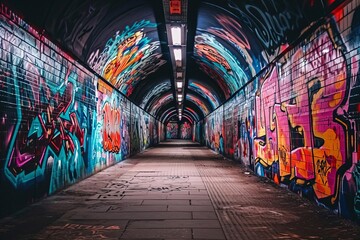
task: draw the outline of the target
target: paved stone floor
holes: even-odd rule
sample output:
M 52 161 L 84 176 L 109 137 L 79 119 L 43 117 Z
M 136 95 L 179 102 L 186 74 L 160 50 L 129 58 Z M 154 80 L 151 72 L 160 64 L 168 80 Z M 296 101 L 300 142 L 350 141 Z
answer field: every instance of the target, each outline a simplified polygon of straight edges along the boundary
M 169 141 L 135 156 L 86 179 L 54 195 L 36 203 L 10 216 L 0 219 L 0 239 L 44 239 L 48 240 L 83 239 L 229 239 L 360 239 L 360 227 L 335 215 L 264 179 L 258 178 L 238 164 L 229 161 L 207 149 L 191 142 L 181 141 Z

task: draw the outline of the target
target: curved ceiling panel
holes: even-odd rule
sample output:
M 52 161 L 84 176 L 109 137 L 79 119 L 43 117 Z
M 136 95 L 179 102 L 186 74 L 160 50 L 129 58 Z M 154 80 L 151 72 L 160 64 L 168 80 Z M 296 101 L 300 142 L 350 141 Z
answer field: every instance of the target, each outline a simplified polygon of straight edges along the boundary
M 161 96 L 163 94 L 166 92 L 169 92 L 171 88 L 171 84 L 170 81 L 167 81 L 160 83 L 152 87 L 153 88 L 146 93 L 141 101 L 140 107 L 141 107 L 147 111 L 149 111 L 149 106 L 152 106 L 154 101 L 157 101 Z
M 165 119 L 164 121 L 165 125 L 169 122 L 172 121 L 178 121 L 178 119 L 176 111 L 169 113 Z M 185 118 L 191 125 L 192 124 L 194 123 L 194 118 L 193 120 L 192 116 L 188 115 L 187 113 L 183 113 L 182 118 L 184 119 L 182 120 L 183 122 Z M 181 121 L 180 119 L 179 121 Z
M 197 105 L 196 103 L 191 101 L 187 101 L 185 106 L 185 110 L 187 109 L 194 114 L 197 115 L 199 120 L 203 119 L 205 116 L 202 110 L 201 106 Z
M 324 1 L 302 0 L 276 0 L 262 1 L 250 0 L 246 1 L 240 0 L 230 0 L 226 3 L 216 7 L 218 12 L 222 9 L 227 9 L 226 18 L 230 17 L 235 21 L 239 23 L 238 27 L 232 28 L 230 22 L 220 22 L 224 29 L 230 28 L 237 31 L 236 36 L 240 36 L 244 39 L 243 43 L 250 43 L 251 52 L 258 53 L 252 56 L 259 56 L 260 50 L 264 56 L 268 56 L 268 59 L 279 54 L 279 47 L 284 44 L 289 44 L 298 39 L 303 29 L 307 28 L 314 21 L 325 15 L 330 5 L 340 1 L 332 0 Z M 261 57 L 256 60 L 261 61 Z
M 257 74 L 284 49 L 298 39 L 302 32 L 338 4 L 342 4 L 342 0 L 317 1 L 311 0 L 270 0 L 266 1 L 248 0 L 204 0 L 188 1 L 188 8 L 183 10 L 190 16 L 186 21 L 188 26 L 186 43 L 188 55 L 185 62 L 187 66 L 183 83 L 186 88 L 184 92 L 187 101 L 179 107 L 174 98 L 178 88 L 172 82 L 179 71 L 171 63 L 169 47 L 171 43 L 167 31 L 168 12 L 164 11 L 163 2 L 169 4 L 169 0 L 121 0 L 69 0 L 55 1 L 35 0 L 31 1 L 13 0 L 3 0 L 27 22 L 58 45 L 72 57 L 91 68 L 127 96 L 134 102 L 158 118 L 168 120 L 181 106 L 190 119 L 201 119 L 223 103 Z M 175 76 L 172 70 L 177 71 Z M 188 67 L 195 65 L 200 67 Z
M 13 7 L 40 32 L 45 34 L 78 60 L 87 65 L 133 101 L 143 105 L 148 103 L 137 102 L 132 94 L 140 82 L 159 70 L 166 62 L 163 56 L 159 35 L 159 15 L 163 14 L 161 0 L 152 1 L 142 0 L 133 1 L 127 0 L 122 1 L 114 0 L 103 1 L 99 0 L 71 0 L 53 1 L 35 0 L 30 2 L 17 0 L 6 1 Z M 152 90 L 157 84 L 157 79 L 151 79 L 155 81 L 146 81 Z M 156 76 L 164 79 L 164 75 L 168 75 L 166 80 L 170 81 L 168 71 L 159 71 L 163 73 Z M 37 10 L 41 8 L 44 12 Z
M 161 120 L 159 121 L 163 121 L 164 115 L 170 111 L 174 110 L 178 111 L 178 109 L 174 106 L 173 102 L 169 102 L 167 103 L 162 105 L 157 109 L 156 114 L 157 114 L 156 116 Z
M 173 115 L 177 113 L 177 109 L 174 107 L 170 107 L 172 108 L 169 108 L 162 113 L 160 118 L 160 122 L 161 121 L 165 123 L 167 123 L 167 121 L 169 121 Z
M 184 108 L 183 115 L 185 115 L 185 114 L 195 121 L 197 121 L 201 120 L 204 116 L 201 111 L 201 108 L 196 105 L 192 102 L 188 102 L 187 105 L 189 107 Z M 174 107 L 168 106 L 164 106 L 158 111 L 158 115 L 160 116 L 159 120 L 165 123 L 166 123 L 175 115 L 177 115 L 178 109 Z
M 208 100 L 212 107 L 212 109 L 213 109 L 217 108 L 220 104 L 221 100 L 217 95 L 215 91 L 208 86 L 202 82 L 191 79 L 192 80 L 189 80 L 188 88 L 193 91 L 196 92 L 204 98 Z
M 200 120 L 199 116 L 192 108 L 188 107 L 187 106 L 184 110 L 185 113 L 187 113 L 192 116 L 192 117 L 195 121 L 199 121 Z
M 251 1 L 233 0 L 225 1 L 209 0 L 207 1 L 202 1 L 199 6 L 193 53 L 195 59 L 201 70 L 218 83 L 225 94 L 227 99 L 263 69 L 272 59 L 278 55 L 281 49 L 285 49 L 287 45 L 298 38 L 304 28 L 310 25 L 315 20 L 325 13 L 325 6 L 323 1 L 291 0 L 267 1 Z
M 172 89 L 172 86 L 170 78 L 171 73 L 167 67 L 168 64 L 165 64 L 153 74 L 151 74 L 137 85 L 130 97 L 135 103 L 144 108 L 149 105 L 149 100 L 151 101 L 153 97 L 157 97 L 169 90 Z M 155 92 L 158 90 L 160 92 Z M 163 86 L 161 87 L 157 85 Z
M 193 124 L 194 123 L 194 119 L 190 116 L 185 113 L 184 113 L 182 117 L 187 120 L 189 120 L 187 121 L 191 123 L 189 124 Z
M 227 99 L 232 95 L 230 88 L 218 72 L 205 63 L 199 60 L 198 60 L 195 62 L 199 65 L 199 69 L 203 71 L 207 77 L 201 79 L 205 82 L 212 81 L 210 82 L 215 82 L 216 84 L 223 94 L 226 100 Z
M 223 57 L 227 60 L 228 58 L 233 61 L 232 58 L 236 58 L 238 66 L 246 77 L 250 78 L 262 69 L 269 60 L 263 56 L 263 47 L 261 47 L 259 42 L 252 32 L 247 29 L 246 25 L 241 23 L 235 13 L 232 12 L 232 6 L 237 6 L 234 1 L 228 4 L 227 8 L 223 6 L 219 6 L 209 3 L 204 3 L 199 11 L 199 15 L 197 31 L 201 34 L 206 34 L 210 36 L 216 44 L 212 43 L 214 45 L 219 47 L 224 46 L 229 51 L 228 56 L 224 55 Z M 234 71 L 237 69 L 229 69 Z M 242 85 L 241 81 L 239 85 Z
M 194 56 L 203 71 L 207 73 L 210 77 L 214 78 L 219 82 L 224 82 L 232 95 L 252 77 L 257 73 L 250 61 L 252 56 L 249 53 L 250 44 L 247 42 L 248 40 L 241 31 L 241 27 L 237 21 L 233 18 L 229 12 L 222 8 L 213 4 L 203 3 L 199 9 L 198 18 L 194 47 Z M 210 73 L 216 71 L 216 75 Z M 212 72 L 208 72 L 210 68 Z
M 153 115 L 156 116 L 158 116 L 157 113 L 160 108 L 165 105 L 174 101 L 174 98 L 172 93 L 171 92 L 169 93 L 164 95 L 160 97 L 157 101 L 153 101 L 151 105 L 148 108 L 148 112 Z
M 198 97 L 193 94 L 189 93 L 186 96 L 186 100 L 187 100 L 193 103 L 198 106 L 201 110 L 203 115 L 205 116 L 209 114 L 210 113 L 210 109 L 209 108 L 205 103 L 204 101 L 203 101 Z
M 98 73 L 127 96 L 130 96 L 134 89 L 137 83 L 156 70 L 166 62 L 161 59 L 160 44 L 157 34 L 156 28 L 157 24 L 152 21 L 147 19 L 142 19 L 131 24 L 125 26 L 115 33 L 115 35 L 108 39 L 105 45 L 99 49 L 94 49 L 88 60 L 88 64 Z
M 195 38 L 194 53 L 195 58 L 199 59 L 199 61 L 205 64 L 213 69 L 220 75 L 227 85 L 230 90 L 231 94 L 235 93 L 240 87 L 246 83 L 249 78 L 241 67 L 239 62 L 236 56 L 217 40 L 215 36 L 207 33 L 201 32 L 204 30 L 198 30 L 197 34 Z

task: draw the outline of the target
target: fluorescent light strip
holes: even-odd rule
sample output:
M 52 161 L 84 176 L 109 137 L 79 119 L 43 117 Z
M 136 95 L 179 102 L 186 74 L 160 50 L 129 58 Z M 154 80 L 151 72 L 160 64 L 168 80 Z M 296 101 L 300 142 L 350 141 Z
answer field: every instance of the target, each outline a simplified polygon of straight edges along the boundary
M 181 28 L 179 27 L 171 27 L 171 31 L 172 41 L 173 45 L 179 45 L 177 46 L 181 45 Z
M 176 61 L 181 61 L 182 59 L 182 52 L 180 48 L 173 49 L 174 51 L 174 56 Z
M 178 81 L 176 82 L 177 88 L 182 88 L 183 84 L 181 81 Z

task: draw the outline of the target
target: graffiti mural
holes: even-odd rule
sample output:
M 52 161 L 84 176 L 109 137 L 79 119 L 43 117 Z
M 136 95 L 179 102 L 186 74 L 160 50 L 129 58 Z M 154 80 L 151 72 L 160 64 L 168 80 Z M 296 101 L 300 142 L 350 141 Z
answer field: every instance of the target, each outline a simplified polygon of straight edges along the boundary
M 120 150 L 121 145 L 120 132 L 120 120 L 121 122 L 120 110 L 116 107 L 118 106 L 113 106 L 108 102 L 106 102 L 102 110 L 104 122 L 103 131 L 103 137 L 102 144 L 105 151 L 114 152 L 118 153 Z
M 59 56 L 52 57 L 41 53 L 40 49 L 49 53 L 54 50 L 48 48 L 40 41 L 2 16 L 0 20 L 1 42 L 1 88 L 9 94 L 6 96 L 2 95 L 1 103 L 12 103 L 1 106 L 2 130 L 1 141 L 5 152 L 2 151 L 1 158 L 4 162 L 4 172 L 7 179 L 14 188 L 26 188 L 34 184 L 37 179 L 48 179 L 48 189 L 43 189 L 44 194 L 53 192 L 67 184 L 74 182 L 85 174 L 91 157 L 88 153 L 88 140 L 93 134 L 93 120 L 96 109 L 90 102 L 94 100 L 94 93 L 95 86 L 91 75 L 83 72 L 73 66 L 71 62 Z M 80 101 L 85 98 L 88 102 Z M 25 41 L 18 37 L 23 36 Z M 46 65 L 51 62 L 53 66 Z
M 141 123 L 140 121 L 140 140 L 141 150 L 143 150 L 149 147 L 150 145 L 150 117 L 147 113 L 142 110 L 140 112 Z
M 131 129 L 132 133 L 130 138 L 131 140 L 131 153 L 134 154 L 147 148 L 151 145 L 152 142 L 157 142 L 158 135 L 153 132 L 152 128 L 156 130 L 155 126 L 155 119 L 143 110 L 138 107 L 134 105 L 131 105 Z
M 129 145 L 130 141 L 128 131 L 129 133 L 129 126 L 128 122 L 129 114 L 129 102 L 121 95 L 117 92 L 113 90 L 111 86 L 104 82 L 99 80 L 98 83 L 98 91 L 96 92 L 97 102 L 97 114 L 95 138 L 97 141 L 93 142 L 95 156 L 92 165 L 93 171 L 123 160 L 127 156 L 129 155 Z
M 112 38 L 108 40 L 102 51 L 98 50 L 92 53 L 88 60 L 88 64 L 103 77 L 123 93 L 128 96 L 133 92 L 134 88 L 139 81 L 143 79 L 149 74 L 154 72 L 166 62 L 160 58 L 162 56 L 157 50 L 161 43 L 146 36 L 145 28 L 150 29 L 154 29 L 157 25 L 147 20 L 141 20 L 143 21 L 136 22 L 131 26 L 126 26 L 124 30 L 117 32 Z
M 192 94 L 187 94 L 186 96 L 186 100 L 190 101 L 197 105 L 198 106 L 199 106 L 202 111 L 204 115 L 206 115 L 210 113 L 210 111 L 207 105 L 197 97 Z
M 159 142 L 164 141 L 165 139 L 165 135 L 164 124 L 163 124 L 160 122 L 158 122 L 158 132 Z
M 198 59 L 197 59 L 196 63 L 198 64 L 200 69 L 207 75 L 212 78 L 212 81 L 215 81 L 221 90 L 227 100 L 232 94 L 232 93 L 229 86 L 228 85 L 223 79 L 219 73 L 213 69 L 210 66 L 203 62 Z
M 249 68 L 249 72 L 247 74 L 250 76 L 254 76 L 264 67 L 267 62 L 264 57 L 261 53 L 260 48 L 254 47 L 255 38 L 248 34 L 239 22 L 225 14 L 214 13 L 210 15 L 214 17 L 213 21 L 215 26 L 208 29 L 210 33 L 220 39 L 226 38 L 224 39 L 229 42 L 243 58 L 244 62 L 242 61 L 243 69 Z M 246 63 L 247 67 L 244 67 Z
M 141 147 L 140 146 L 140 141 L 141 143 L 140 136 L 140 109 L 133 105 L 131 105 L 131 115 L 132 113 L 131 122 L 131 145 L 130 143 L 131 151 L 131 155 L 136 154 L 134 153 L 140 152 Z
M 145 107 L 153 105 L 153 101 L 158 98 L 165 92 L 171 89 L 171 85 L 170 81 L 166 81 L 157 85 L 146 94 L 141 102 L 140 107 L 147 110 L 150 110 Z
M 13 210 L 23 204 L 53 193 L 90 175 L 124 159 L 130 154 L 130 144 L 134 145 L 133 154 L 158 142 L 158 130 L 161 137 L 164 133 L 155 126 L 162 125 L 149 115 L 133 104 L 106 82 L 99 79 L 64 53 L 47 39 L 41 36 L 21 19 L 7 11 L 7 15 L 0 15 L 0 91 L 7 94 L 0 94 L 0 142 L 1 146 L 0 157 L 0 215 Z M 130 124 L 136 121 L 138 128 L 133 128 L 136 133 L 134 139 L 130 134 Z M 134 110 L 134 117 L 131 113 L 131 106 L 139 111 Z M 6 18 L 11 17 L 11 21 Z
M 309 22 L 319 16 L 318 12 L 321 11 L 324 6 L 319 2 L 309 1 L 290 1 L 284 0 L 276 1 L 272 0 L 260 2 L 247 2 L 232 0 L 228 2 L 229 10 L 238 16 L 244 24 L 244 25 L 239 28 L 246 30 L 246 37 L 253 35 L 260 43 L 269 55 L 275 55 L 281 45 L 293 41 L 298 36 L 294 33 L 294 29 L 297 33 L 301 29 L 305 28 Z M 334 1 L 327 1 L 329 2 L 324 4 L 330 4 Z M 276 11 L 272 10 L 275 6 Z M 244 41 L 240 41 L 242 44 Z M 244 36 L 243 34 L 239 36 Z M 249 40 L 248 42 L 253 42 Z
M 205 129 L 207 138 L 206 139 L 206 145 L 215 151 L 216 151 L 220 153 L 224 153 L 224 144 L 223 123 L 223 106 L 219 108 L 214 112 L 209 115 L 206 119 L 206 127 Z
M 222 45 L 218 42 L 214 36 L 207 33 L 198 33 L 195 38 L 195 46 L 194 44 L 195 51 L 195 55 L 199 60 L 207 65 L 216 71 L 227 84 L 231 92 L 231 93 L 235 93 L 248 79 L 236 57 Z
M 192 139 L 192 125 L 187 121 L 186 121 L 180 124 L 180 138 L 183 139 Z
M 207 87 L 198 82 L 192 81 L 190 81 L 189 84 L 188 88 L 196 92 L 209 101 L 212 106 L 213 109 L 217 108 L 220 105 L 218 97 L 213 94 Z
M 336 39 L 331 39 L 331 29 L 319 31 L 314 39 L 309 42 L 306 47 L 295 51 L 291 59 L 287 60 L 301 67 L 292 69 L 291 76 L 279 77 L 279 70 L 275 68 L 262 84 L 259 96 L 256 97 L 257 136 L 254 141 L 255 155 L 258 173 L 262 175 L 269 174 L 278 182 L 278 177 L 288 177 L 292 179 L 301 179 L 305 185 L 307 181 L 315 180 L 313 187 L 314 193 L 318 199 L 338 196 L 339 175 L 340 167 L 347 163 L 346 155 L 346 134 L 343 130 L 345 122 L 337 115 L 339 108 L 344 109 L 343 103 L 346 93 L 347 82 L 349 78 L 343 51 L 339 46 L 345 46 L 340 42 L 336 42 Z M 308 88 L 296 89 L 290 98 L 278 87 L 288 80 L 293 87 L 303 83 Z M 276 89 L 276 93 L 270 93 L 271 89 Z M 267 173 L 266 167 L 272 173 Z M 285 66 L 291 63 L 284 63 Z M 297 170 L 292 172 L 292 168 Z M 337 62 L 334 66 L 333 61 Z
M 166 126 L 166 138 L 169 139 L 178 139 L 179 137 L 179 131 L 178 127 L 179 127 L 177 122 L 169 122 Z
M 129 156 L 130 154 L 130 142 L 131 144 L 130 138 L 131 140 L 130 133 L 130 122 L 131 114 L 130 116 L 131 107 L 131 103 L 127 99 L 123 98 L 120 105 L 121 107 L 121 120 L 120 124 L 121 138 L 121 151 L 122 157 L 123 159 Z
M 148 108 L 149 112 L 153 115 L 156 115 L 157 111 L 163 106 L 173 101 L 174 100 L 173 93 L 170 92 L 158 98 L 153 98 L 150 103 Z
M 202 125 L 205 136 L 197 141 L 205 140 L 206 145 L 217 151 L 222 152 L 221 133 L 224 140 L 224 154 L 242 162 L 254 170 L 258 175 L 270 178 L 276 183 L 288 186 L 292 190 L 348 218 L 360 220 L 360 203 L 359 124 L 359 58 L 360 40 L 358 36 L 360 27 L 360 11 L 348 5 L 346 10 L 341 9 L 323 25 L 319 26 L 306 38 L 282 57 L 274 64 L 270 65 L 252 82 L 226 102 L 223 107 L 209 114 Z M 261 43 L 269 46 L 269 53 L 275 53 L 279 51 L 275 46 L 285 40 L 281 38 L 271 39 L 269 34 L 268 42 Z M 248 24 L 255 24 L 254 19 Z
M 200 120 L 198 113 L 193 109 L 189 107 L 186 107 L 185 110 L 185 112 L 191 116 L 192 116 L 192 120 L 193 119 L 196 121 Z
M 234 136 L 234 130 L 237 126 L 234 124 L 232 115 L 234 110 L 235 100 L 233 97 L 225 106 L 224 104 L 224 136 L 223 134 L 224 140 L 224 155 L 231 158 L 234 158 L 234 150 L 233 146 Z

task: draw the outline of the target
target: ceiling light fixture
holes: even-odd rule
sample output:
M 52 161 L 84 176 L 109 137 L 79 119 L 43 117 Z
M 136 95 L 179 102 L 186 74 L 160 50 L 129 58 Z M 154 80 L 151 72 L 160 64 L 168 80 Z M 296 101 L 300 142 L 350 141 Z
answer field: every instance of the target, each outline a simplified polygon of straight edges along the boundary
M 175 61 L 181 61 L 182 59 L 182 50 L 180 48 L 177 48 L 173 49 L 174 53 Z
M 176 82 L 177 88 L 182 88 L 183 84 L 183 82 L 182 81 L 178 81 Z
M 171 27 L 171 31 L 172 41 L 173 45 L 177 45 L 177 46 L 181 45 L 181 28 L 179 27 Z
M 183 77 L 183 73 L 181 72 L 176 72 L 176 78 L 182 78 Z

